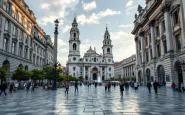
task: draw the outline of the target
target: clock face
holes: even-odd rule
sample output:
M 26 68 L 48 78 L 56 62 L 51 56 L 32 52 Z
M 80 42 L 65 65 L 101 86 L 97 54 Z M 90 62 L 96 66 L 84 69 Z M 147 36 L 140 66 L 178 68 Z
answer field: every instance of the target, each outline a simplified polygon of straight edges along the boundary
M 76 57 L 74 57 L 73 59 L 75 62 L 76 58 Z
M 107 60 L 110 62 L 111 62 L 111 59 Z

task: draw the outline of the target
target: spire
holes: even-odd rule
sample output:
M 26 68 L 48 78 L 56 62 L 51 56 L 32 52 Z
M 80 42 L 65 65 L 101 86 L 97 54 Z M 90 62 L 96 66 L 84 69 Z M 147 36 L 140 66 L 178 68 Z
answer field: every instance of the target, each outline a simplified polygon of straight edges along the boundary
M 106 31 L 108 31 L 108 27 L 106 23 Z
M 74 14 L 74 21 L 72 22 L 76 22 L 76 14 Z
M 92 50 L 91 45 L 89 50 Z

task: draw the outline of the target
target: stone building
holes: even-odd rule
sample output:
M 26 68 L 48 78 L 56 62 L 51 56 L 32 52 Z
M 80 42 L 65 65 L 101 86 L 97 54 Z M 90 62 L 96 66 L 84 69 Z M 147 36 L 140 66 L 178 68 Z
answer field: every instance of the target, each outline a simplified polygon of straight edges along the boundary
M 78 28 L 78 24 L 75 16 L 73 23 L 72 22 L 72 27 L 70 32 L 69 47 L 69 54 L 67 64 L 66 63 L 67 71 L 68 75 L 75 76 L 73 77 L 78 77 L 82 76 L 86 81 L 102 81 L 107 80 L 112 77 L 114 77 L 114 64 L 112 50 L 113 46 L 112 44 L 112 40 L 110 39 L 110 35 L 107 27 L 104 35 L 103 46 L 102 45 L 103 54 L 98 54 L 94 48 L 94 50 L 90 47 L 84 55 L 82 59 L 80 56 L 80 47 L 81 41 L 79 38 L 80 32 Z
M 155 80 L 162 84 L 165 82 L 169 85 L 173 81 L 178 85 L 185 80 L 184 60 L 185 60 L 185 34 L 184 7 L 184 0 L 146 0 L 146 7 L 143 9 L 139 4 L 138 9 L 138 14 L 135 14 L 134 28 L 132 32 L 135 36 L 136 50 L 136 70 L 137 82 L 146 84 L 148 80 L 149 81 L 153 81 Z
M 135 72 L 136 74 L 135 69 L 136 59 L 136 55 L 133 55 L 128 58 L 122 60 L 122 61 L 115 64 L 114 63 L 115 73 L 114 71 L 115 75 L 115 78 L 121 78 L 132 77 L 136 77 Z
M 0 66 L 8 64 L 8 69 L 7 67 L 8 75 L 7 81 L 11 81 L 10 77 L 12 72 L 19 66 L 24 66 L 25 70 L 40 69 L 41 69 L 43 64 L 53 64 L 53 45 L 50 36 L 45 34 L 42 28 L 37 25 L 36 19 L 32 10 L 30 10 L 28 5 L 23 1 L 25 0 L 0 0 Z

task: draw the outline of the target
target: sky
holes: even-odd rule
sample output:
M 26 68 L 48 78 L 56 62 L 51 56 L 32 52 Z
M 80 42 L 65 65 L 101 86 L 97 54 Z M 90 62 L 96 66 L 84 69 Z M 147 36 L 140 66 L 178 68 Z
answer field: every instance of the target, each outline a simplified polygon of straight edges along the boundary
M 94 49 L 96 46 L 96 52 L 100 54 L 100 53 L 104 52 L 102 50 L 104 35 L 106 28 L 106 23 L 111 37 L 113 48 L 113 53 L 114 61 L 117 62 L 129 57 L 135 53 L 135 44 L 134 37 L 131 33 L 134 27 L 133 23 L 134 21 L 134 16 L 136 12 L 138 14 L 137 8 L 139 4 L 145 8 L 145 0 L 25 0 L 31 10 L 33 10 L 39 26 L 45 31 L 48 36 L 49 34 L 54 42 L 54 20 L 59 19 L 60 23 L 59 27 L 58 44 L 58 61 L 65 67 L 68 59 L 69 50 L 69 36 L 70 38 L 69 30 L 70 32 L 72 21 L 73 23 L 74 15 L 76 14 L 78 25 L 79 23 L 80 39 L 81 40 L 80 51 L 81 57 L 83 57 L 85 52 L 89 49 L 90 45 Z

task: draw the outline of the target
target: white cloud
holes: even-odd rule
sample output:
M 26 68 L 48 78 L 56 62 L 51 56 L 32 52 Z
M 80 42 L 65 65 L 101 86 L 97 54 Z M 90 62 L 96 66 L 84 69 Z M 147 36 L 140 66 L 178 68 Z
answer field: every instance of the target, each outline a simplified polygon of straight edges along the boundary
M 43 13 L 41 18 L 38 19 L 38 23 L 43 25 L 47 25 L 49 23 L 54 23 L 52 22 L 56 19 L 62 20 L 65 16 L 69 14 L 70 11 L 75 9 L 75 6 L 79 4 L 79 0 L 40 0 L 42 1 L 46 4 L 42 6 L 45 8 L 47 8 L 48 5 L 49 9 L 50 10 L 46 10 L 48 11 Z M 44 8 L 43 10 L 45 10 Z
M 46 3 L 42 4 L 41 5 L 42 10 L 43 9 L 47 9 L 48 10 L 50 5 Z
M 126 24 L 128 25 L 119 25 L 120 28 L 126 28 L 134 26 L 131 24 Z
M 83 3 L 83 8 L 85 11 L 89 11 L 95 9 L 96 7 L 96 2 L 94 0 L 93 2 L 87 3 Z
M 77 18 L 78 22 L 83 25 L 83 24 L 87 23 L 88 24 L 99 24 L 99 20 L 102 18 L 107 17 L 105 16 L 110 16 L 117 15 L 121 13 L 120 11 L 114 11 L 110 9 L 106 9 L 105 11 L 102 11 L 96 14 L 97 13 L 93 13 L 91 16 L 87 17 L 83 14 L 79 15 Z
M 61 47 L 69 45 L 61 39 L 59 38 L 58 38 L 58 47 L 60 50 L 60 46 Z M 54 44 L 54 38 L 51 39 Z
M 137 6 L 135 5 L 133 6 L 131 6 L 127 8 L 126 9 L 125 11 L 127 15 L 133 15 L 133 17 L 135 12 L 136 14 L 137 10 Z
M 126 2 L 126 7 L 129 7 L 133 5 L 133 0 L 128 0 L 127 4 Z
M 113 51 L 114 61 L 119 61 L 123 60 L 123 59 L 128 57 L 132 55 L 133 54 L 135 54 L 135 47 L 134 36 L 132 34 L 124 32 L 125 31 L 121 31 L 117 32 L 110 32 L 111 37 L 113 46 Z
M 68 32 L 71 28 L 71 26 L 67 25 L 66 25 L 63 30 L 62 33 L 64 33 Z

